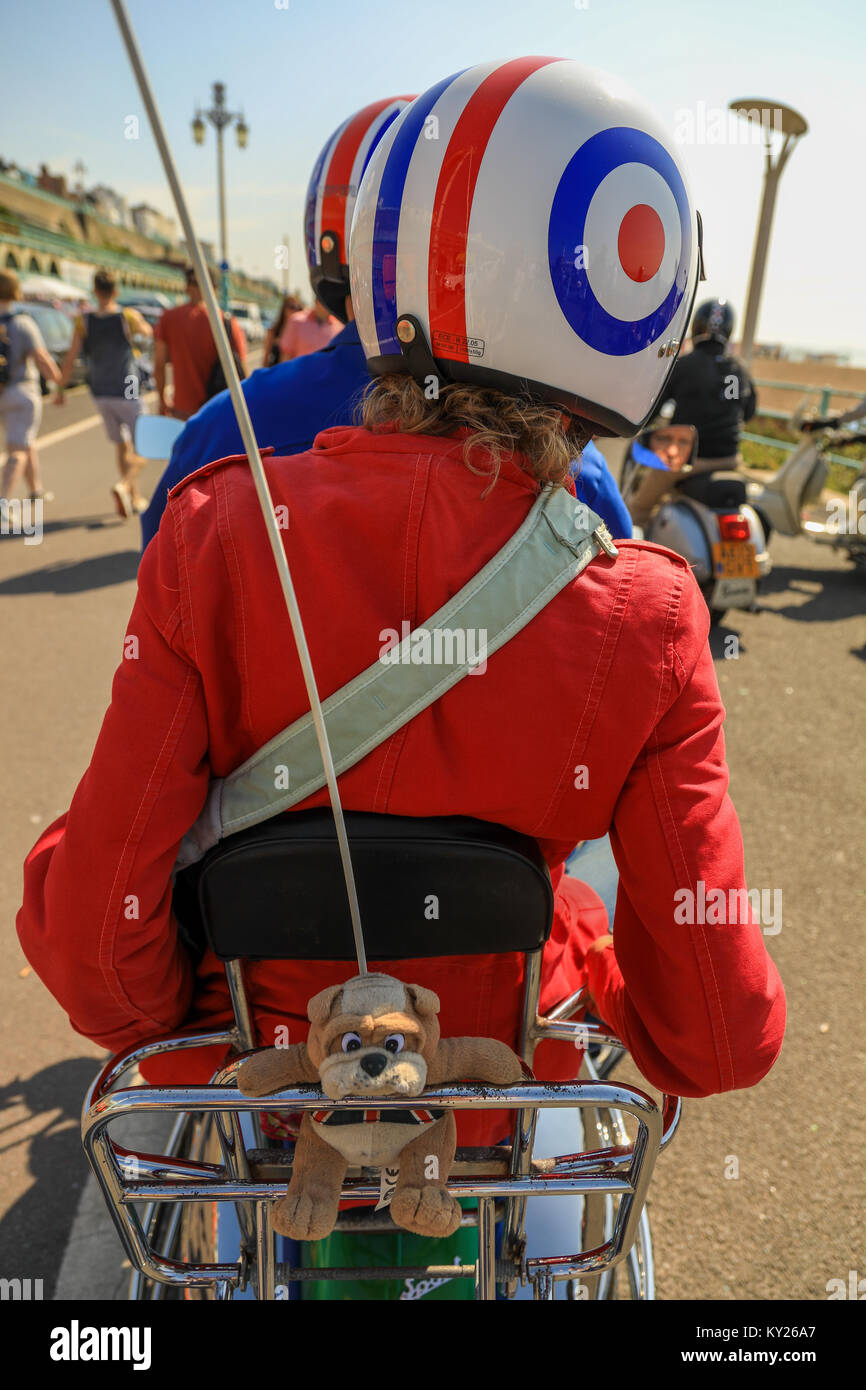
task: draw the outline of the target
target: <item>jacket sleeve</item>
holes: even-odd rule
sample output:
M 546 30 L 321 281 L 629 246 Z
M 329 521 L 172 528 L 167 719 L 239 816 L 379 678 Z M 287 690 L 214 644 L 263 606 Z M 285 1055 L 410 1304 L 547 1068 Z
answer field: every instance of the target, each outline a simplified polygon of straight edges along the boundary
M 16 922 L 23 951 L 35 970 L 68 1015 L 75 1030 L 113 1052 L 178 1026 L 186 1016 L 192 996 L 193 971 L 178 938 L 171 910 L 171 873 L 180 839 L 203 807 L 209 779 L 207 721 L 199 674 L 183 650 L 185 618 L 178 578 L 173 511 L 142 559 L 137 596 L 124 641 L 124 653 L 113 682 L 111 699 L 89 767 L 76 790 L 70 809 L 45 831 L 25 861 L 23 903 Z
M 743 846 L 738 820 L 729 796 L 722 727 L 724 713 L 707 639 L 708 615 L 696 583 L 687 574 L 673 644 L 673 695 L 627 778 L 616 805 L 610 839 L 620 875 L 612 947 L 588 957 L 589 983 L 601 1015 L 623 1040 L 646 1078 L 659 1088 L 681 1096 L 702 1096 L 754 1085 L 767 1073 L 780 1051 L 785 1021 L 785 999 L 780 979 L 745 893 Z M 775 934 L 780 922 L 762 924 Z

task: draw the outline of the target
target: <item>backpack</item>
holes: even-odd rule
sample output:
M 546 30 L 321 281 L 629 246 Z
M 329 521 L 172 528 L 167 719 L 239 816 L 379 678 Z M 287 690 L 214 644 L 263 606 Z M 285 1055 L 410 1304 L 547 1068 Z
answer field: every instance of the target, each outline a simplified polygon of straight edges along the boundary
M 227 389 L 228 384 L 218 355 L 208 377 L 205 388 L 205 400 L 209 400 L 216 395 Z M 234 362 L 239 377 L 242 381 L 246 375 L 245 368 L 234 346 L 231 333 L 232 320 L 230 316 L 226 315 L 223 320 Z

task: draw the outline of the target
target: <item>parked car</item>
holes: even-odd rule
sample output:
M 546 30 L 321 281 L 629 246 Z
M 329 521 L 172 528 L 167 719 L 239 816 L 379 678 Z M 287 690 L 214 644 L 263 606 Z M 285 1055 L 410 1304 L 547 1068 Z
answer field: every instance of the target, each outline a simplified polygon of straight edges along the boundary
M 231 302 L 229 306 L 229 314 L 236 320 L 243 331 L 249 344 L 256 345 L 264 341 L 266 333 L 258 304 Z
M 60 367 L 72 341 L 74 330 L 74 321 L 68 314 L 49 305 L 36 301 L 23 299 L 17 312 L 25 313 L 33 319 L 40 331 L 48 351 Z M 86 370 L 83 358 L 80 354 L 74 365 L 68 386 L 82 385 L 86 378 Z M 40 378 L 43 395 L 48 394 L 48 389 L 44 378 Z

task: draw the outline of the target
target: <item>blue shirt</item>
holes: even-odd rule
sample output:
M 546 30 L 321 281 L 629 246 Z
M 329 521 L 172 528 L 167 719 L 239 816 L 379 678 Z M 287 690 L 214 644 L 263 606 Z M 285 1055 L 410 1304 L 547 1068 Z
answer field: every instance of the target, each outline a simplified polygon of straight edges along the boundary
M 604 456 L 591 440 L 583 450 L 579 458 L 570 467 L 574 478 L 577 496 L 603 520 L 614 539 L 631 539 L 634 525 Z
M 324 348 L 270 368 L 258 369 L 242 385 L 257 441 L 262 449 L 271 445 L 279 456 L 297 454 L 310 448 L 316 435 L 327 428 L 355 424 L 355 410 L 370 379 L 356 324 L 351 322 Z M 209 462 L 245 451 L 229 393 L 224 391 L 205 404 L 188 422 L 174 445 L 170 461 L 141 520 L 144 549 L 156 533 L 165 507 L 168 490 Z M 614 537 L 631 537 L 631 521 L 602 454 L 590 442 L 584 450 L 579 464 L 572 465 L 578 497 L 601 517 Z

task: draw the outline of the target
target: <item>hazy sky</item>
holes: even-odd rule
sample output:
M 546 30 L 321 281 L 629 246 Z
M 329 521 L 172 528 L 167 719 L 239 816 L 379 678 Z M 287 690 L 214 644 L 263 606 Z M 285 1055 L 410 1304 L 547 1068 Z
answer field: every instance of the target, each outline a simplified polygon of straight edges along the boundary
M 274 247 L 287 232 L 291 243 L 291 284 L 307 286 L 301 232 L 303 195 L 314 159 L 331 130 L 357 108 L 378 97 L 419 90 L 471 63 L 532 53 L 566 56 L 620 74 L 653 106 L 670 133 L 694 137 L 681 148 L 705 227 L 707 295 L 725 295 L 743 309 L 764 165 L 760 144 L 750 144 L 746 125 L 724 130 L 716 113 L 735 97 L 761 97 L 796 107 L 810 123 L 782 178 L 759 327 L 763 340 L 851 350 L 866 360 L 866 298 L 863 263 L 866 187 L 863 177 L 866 7 L 860 0 L 614 0 L 328 0 L 129 0 L 128 5 L 201 237 L 216 240 L 215 144 L 211 127 L 204 149 L 193 145 L 189 124 L 195 105 L 208 99 L 213 80 L 225 81 L 232 110 L 242 106 L 251 132 L 248 150 L 240 152 L 230 136 L 227 157 L 229 259 L 251 272 L 274 274 Z M 69 176 L 79 158 L 87 165 L 86 184 L 107 183 L 132 200 L 174 211 L 108 0 L 28 0 L 24 5 L 2 0 L 4 124 L 0 154 L 34 169 L 42 161 Z M 125 117 L 141 117 L 140 139 L 124 139 Z

